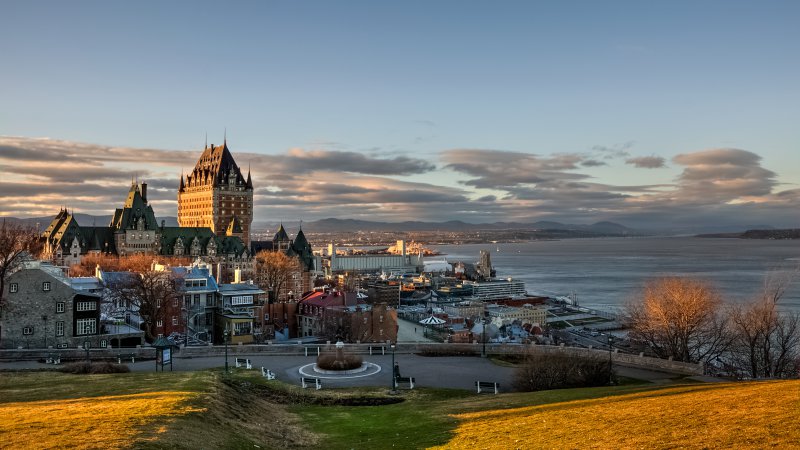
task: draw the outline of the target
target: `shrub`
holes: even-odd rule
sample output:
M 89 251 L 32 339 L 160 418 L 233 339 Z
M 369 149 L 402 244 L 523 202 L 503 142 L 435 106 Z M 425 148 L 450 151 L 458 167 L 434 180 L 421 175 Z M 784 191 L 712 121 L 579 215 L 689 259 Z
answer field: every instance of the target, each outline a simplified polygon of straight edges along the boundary
M 350 354 L 343 354 L 342 359 L 337 361 L 337 356 L 335 352 L 326 352 L 320 354 L 317 359 L 317 367 L 324 370 L 352 370 L 361 367 L 363 360 L 361 356 Z
M 516 370 L 514 377 L 514 387 L 521 391 L 533 391 L 569 388 L 602 386 L 617 381 L 610 367 L 607 360 L 599 356 L 575 356 L 564 353 L 544 353 L 533 351 L 527 354 L 524 362 Z
M 75 374 L 101 374 L 124 373 L 130 372 L 129 366 L 108 362 L 98 362 L 88 363 L 83 361 L 67 364 L 59 369 L 61 372 Z

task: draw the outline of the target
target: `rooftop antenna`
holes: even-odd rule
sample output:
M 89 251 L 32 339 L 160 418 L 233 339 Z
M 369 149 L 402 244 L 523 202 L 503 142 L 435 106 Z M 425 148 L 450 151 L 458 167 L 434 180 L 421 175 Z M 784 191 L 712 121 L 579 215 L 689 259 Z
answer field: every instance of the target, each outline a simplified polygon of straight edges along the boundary
M 227 134 L 227 130 L 225 126 L 224 131 L 224 145 L 222 146 L 226 147 L 227 137 L 226 138 Z

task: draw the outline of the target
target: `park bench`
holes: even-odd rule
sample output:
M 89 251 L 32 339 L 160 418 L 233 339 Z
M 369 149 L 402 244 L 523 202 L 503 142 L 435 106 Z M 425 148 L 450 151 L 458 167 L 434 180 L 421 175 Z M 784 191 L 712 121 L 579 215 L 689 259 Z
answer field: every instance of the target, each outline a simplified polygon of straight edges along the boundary
M 248 359 L 240 358 L 236 358 L 235 361 L 235 367 L 238 368 L 244 367 L 249 370 L 252 369 L 252 365 L 250 360 Z
M 369 355 L 373 355 L 374 350 L 376 353 L 378 349 L 380 350 L 380 354 L 383 355 L 385 355 L 385 346 L 369 346 Z
M 118 360 L 118 364 L 122 364 L 122 360 L 125 359 L 125 360 L 130 359 L 130 363 L 135 363 L 135 357 L 136 355 L 134 353 L 124 354 L 119 353 L 117 358 Z
M 477 394 L 484 393 L 492 393 L 497 394 L 499 391 L 499 384 L 494 382 L 488 382 L 476 381 L 475 384 L 477 388 Z
M 314 386 L 316 390 L 320 390 L 322 387 L 321 383 L 319 379 L 320 378 L 310 378 L 302 377 L 301 380 L 301 385 L 304 389 L 313 385 Z
M 275 374 L 271 371 L 269 369 L 265 369 L 262 365 L 261 370 L 262 376 L 268 380 L 274 380 L 275 378 Z
M 415 381 L 416 380 L 412 377 L 404 377 L 399 376 L 395 377 L 395 386 L 399 388 L 401 384 L 406 384 L 410 387 L 408 388 L 413 390 Z
M 309 347 L 305 347 L 305 356 L 309 356 Z M 318 357 L 320 354 L 320 348 L 318 347 L 316 347 L 317 355 Z M 312 353 L 314 347 L 310 347 L 312 348 Z
M 57 365 L 61 364 L 61 360 L 60 355 L 52 354 L 48 354 L 46 361 L 47 364 L 52 364 Z

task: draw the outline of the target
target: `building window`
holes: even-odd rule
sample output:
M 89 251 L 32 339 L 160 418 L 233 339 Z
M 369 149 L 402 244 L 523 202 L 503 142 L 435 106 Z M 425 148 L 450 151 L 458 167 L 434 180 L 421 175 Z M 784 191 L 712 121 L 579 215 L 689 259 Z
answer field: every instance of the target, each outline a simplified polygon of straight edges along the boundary
M 173 298 L 173 307 L 177 307 L 178 305 L 178 300 L 177 298 Z
M 194 303 L 195 305 L 199 305 L 200 303 L 200 294 L 195 294 L 194 297 Z
M 264 320 L 267 321 L 269 321 L 269 314 L 265 314 L 264 316 Z
M 23 327 L 23 335 L 32 335 L 33 333 L 33 327 L 27 326 L 25 327 Z
M 62 321 L 57 321 L 56 324 L 55 330 L 56 336 L 64 336 L 64 322 Z
M 238 305 L 251 304 L 253 303 L 253 299 L 252 295 L 247 295 L 243 296 L 235 296 L 231 297 L 231 304 L 234 305 Z
M 64 313 L 65 311 L 65 302 L 58 302 L 56 305 L 56 312 L 59 313 Z
M 174 326 L 178 325 L 178 320 L 177 316 L 172 316 L 172 325 Z
M 76 324 L 77 327 L 76 331 L 76 335 L 80 336 L 81 335 L 87 335 L 96 334 L 96 319 L 77 319 Z
M 11 283 L 9 286 L 9 291 L 10 293 L 14 293 L 18 292 L 18 283 Z
M 78 301 L 76 310 L 80 312 L 81 311 L 92 311 L 96 309 L 96 302 L 79 302 Z
M 100 343 L 100 347 L 102 348 L 106 348 L 108 344 L 107 341 L 108 340 L 101 340 Z
M 251 323 L 249 322 L 236 322 L 238 323 L 234 323 L 234 335 L 246 335 L 251 334 Z
M 44 282 L 43 281 L 42 286 L 43 291 L 50 291 L 51 289 L 51 283 L 49 282 Z
M 163 322 L 160 318 L 157 322 L 157 327 L 163 327 Z

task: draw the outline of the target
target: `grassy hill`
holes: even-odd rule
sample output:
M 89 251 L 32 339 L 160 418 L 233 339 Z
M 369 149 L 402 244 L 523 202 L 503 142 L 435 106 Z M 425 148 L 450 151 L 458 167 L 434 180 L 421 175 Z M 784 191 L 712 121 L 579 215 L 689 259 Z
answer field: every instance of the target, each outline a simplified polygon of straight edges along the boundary
M 17 448 L 71 447 L 76 448 L 256 448 L 415 448 L 730 448 L 800 448 L 800 381 L 673 385 L 669 386 L 641 385 L 480 396 L 461 390 L 423 389 L 402 392 L 399 403 L 382 388 L 306 391 L 285 384 L 265 381 L 255 372 L 238 371 L 225 381 L 217 370 L 200 372 L 150 373 L 81 376 L 47 372 L 1 374 L 0 384 L 0 447 Z

